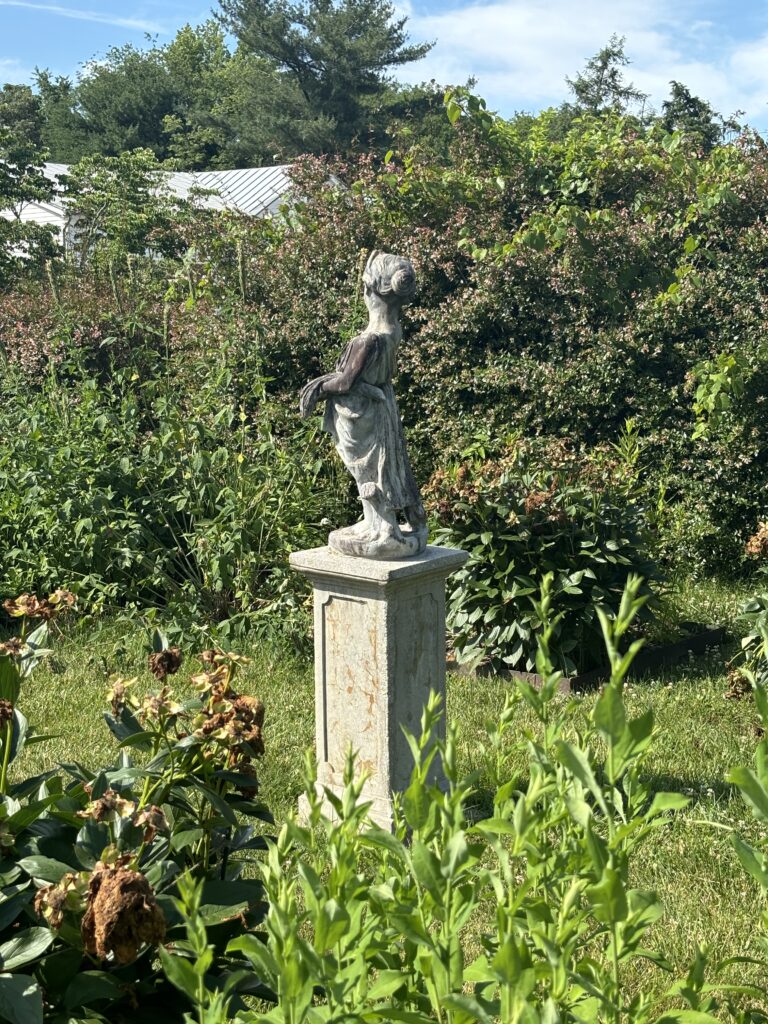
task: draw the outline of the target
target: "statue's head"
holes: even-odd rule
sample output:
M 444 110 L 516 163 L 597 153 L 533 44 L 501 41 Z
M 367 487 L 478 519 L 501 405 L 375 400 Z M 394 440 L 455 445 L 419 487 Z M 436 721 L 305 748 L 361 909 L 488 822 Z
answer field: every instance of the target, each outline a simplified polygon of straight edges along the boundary
M 412 263 L 407 258 L 374 250 L 368 260 L 363 275 L 363 280 L 367 294 L 372 292 L 388 302 L 406 303 L 412 299 L 416 290 L 416 277 Z

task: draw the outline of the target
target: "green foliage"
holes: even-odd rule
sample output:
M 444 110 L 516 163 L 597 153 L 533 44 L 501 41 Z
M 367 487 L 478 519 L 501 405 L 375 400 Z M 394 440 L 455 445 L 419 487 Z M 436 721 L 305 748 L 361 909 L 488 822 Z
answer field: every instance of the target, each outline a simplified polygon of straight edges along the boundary
M 323 142 L 323 150 L 347 152 L 353 140 L 364 138 L 373 106 L 385 93 L 387 70 L 421 59 L 431 48 L 431 44 L 407 45 L 406 17 L 396 18 L 392 3 L 376 3 L 371 0 L 346 0 L 333 4 L 308 0 L 220 0 L 224 18 L 247 52 L 268 62 L 289 85 L 298 90 L 306 105 L 305 120 L 315 119 L 324 123 L 327 135 Z
M 263 705 L 232 687 L 241 658 L 213 650 L 204 655 L 206 671 L 193 677 L 199 696 L 178 701 L 165 678 L 179 669 L 180 651 L 168 648 L 160 635 L 150 665 L 164 686 L 140 702 L 132 694 L 133 681 L 115 678 L 110 688 L 111 713 L 105 716 L 121 747 L 115 764 L 92 772 L 74 760 L 36 777 L 8 777 L 7 766 L 35 736 L 19 709 L 32 668 L 47 652 L 41 648 L 51 616 L 69 603 L 61 592 L 42 602 L 25 594 L 5 607 L 22 621 L 21 634 L 0 645 L 0 700 L 2 771 L 0 792 L 0 1019 L 16 1024 L 41 1024 L 68 1019 L 126 1022 L 160 1018 L 181 1023 L 195 1000 L 192 992 L 180 1000 L 176 990 L 189 955 L 198 957 L 188 971 L 203 970 L 208 985 L 222 987 L 201 1020 L 213 1024 L 217 998 L 243 1005 L 239 993 L 260 991 L 243 969 L 245 960 L 224 951 L 233 933 L 248 934 L 263 918 L 263 885 L 243 875 L 266 843 L 264 828 L 273 819 L 257 797 L 258 781 L 252 761 L 263 753 Z M 161 953 L 164 970 L 156 962 L 157 948 L 164 940 L 174 945 L 175 955 Z M 25 616 L 45 615 L 44 624 L 29 633 Z
M 557 667 L 568 675 L 601 666 L 599 607 L 616 612 L 627 580 L 637 573 L 648 578 L 653 569 L 640 537 L 641 514 L 626 491 L 612 494 L 607 480 L 600 481 L 597 466 L 591 469 L 561 445 L 542 450 L 516 439 L 505 448 L 481 443 L 466 452 L 465 461 L 438 472 L 429 487 L 429 505 L 441 523 L 436 540 L 469 552 L 469 561 L 449 582 L 448 620 L 458 661 L 533 671 L 542 630 L 549 626 L 549 651 Z M 546 578 L 557 619 L 549 625 L 540 619 L 538 598 L 542 578 Z
M 584 70 L 574 79 L 565 79 L 574 95 L 576 110 L 594 114 L 607 111 L 625 113 L 632 104 L 645 102 L 649 98 L 632 84 L 625 82 L 622 69 L 630 63 L 624 49 L 625 37 L 613 34 L 606 46 L 587 62 Z
M 108 387 L 90 375 L 64 384 L 47 383 L 22 406 L 17 400 L 4 406 L 3 431 L 9 441 L 0 458 L 0 547 L 3 551 L 0 594 L 32 586 L 44 589 L 63 579 L 91 605 L 120 602 L 144 606 L 169 605 L 180 624 L 231 631 L 253 626 L 287 632 L 305 629 L 301 606 L 286 564 L 289 550 L 318 543 L 325 536 L 320 520 L 334 507 L 327 498 L 335 474 L 316 453 L 316 427 L 282 424 L 283 414 L 266 400 L 258 369 L 247 374 L 249 389 L 234 400 L 233 385 L 246 383 L 223 353 L 214 363 L 201 359 L 187 365 L 183 379 L 196 382 L 190 391 L 163 382 L 139 381 L 131 370 L 114 373 Z
M 430 44 L 407 45 L 404 19 L 394 19 L 394 8 L 358 1 L 328 6 L 225 4 L 222 20 L 241 40 L 234 52 L 227 47 L 224 28 L 211 19 L 196 27 L 184 26 L 170 43 L 140 49 L 128 44 L 110 48 L 102 59 L 84 64 L 76 81 L 37 71 L 42 139 L 54 159 L 72 163 L 95 153 L 113 157 L 134 149 L 148 149 L 160 160 L 174 161 L 182 170 L 270 164 L 307 152 L 348 151 L 355 142 L 372 134 L 381 138 L 391 120 L 401 116 L 404 102 L 422 109 L 414 90 L 398 86 L 385 75 L 389 68 L 421 58 Z
M 68 202 L 76 213 L 73 252 L 80 263 L 102 257 L 112 261 L 146 253 L 149 249 L 166 254 L 180 253 L 179 235 L 185 216 L 191 209 L 191 201 L 179 199 L 170 189 L 153 154 L 148 149 L 135 149 L 118 157 L 100 156 L 85 157 L 69 169 L 62 181 Z
M 722 140 L 725 129 L 737 127 L 731 123 L 726 124 L 707 102 L 692 94 L 685 85 L 677 81 L 670 81 L 670 97 L 662 105 L 661 125 L 669 132 L 680 132 L 695 139 L 707 152 Z
M 697 422 L 693 437 L 698 438 L 707 435 L 710 425 L 717 425 L 722 413 L 732 408 L 734 400 L 741 400 L 744 395 L 744 373 L 746 366 L 746 359 L 739 354 L 721 353 L 714 360 L 706 362 L 696 367 L 694 373 L 699 383 L 695 393 L 693 407 Z
M 540 691 L 520 682 L 513 691 L 499 720 L 486 724 L 487 752 L 494 767 L 492 816 L 472 825 L 463 810 L 475 792 L 476 778 L 459 776 L 456 763 L 457 736 L 451 727 L 445 740 L 439 738 L 440 703 L 433 698 L 424 712 L 421 738 L 408 737 L 415 761 L 411 782 L 397 807 L 394 834 L 366 822 L 368 806 L 350 754 L 343 794 L 318 793 L 309 762 L 306 789 L 308 822 L 287 821 L 261 870 L 270 906 L 262 942 L 255 935 L 234 939 L 229 949 L 244 953 L 277 997 L 273 1009 L 241 1012 L 236 1020 L 296 1023 L 345 1020 L 463 1023 L 493 1021 L 652 1024 L 715 1024 L 721 1000 L 705 976 L 706 958 L 701 954 L 686 978 L 662 980 L 671 969 L 650 943 L 663 909 L 655 893 L 631 886 L 632 865 L 641 847 L 668 825 L 687 800 L 676 794 L 655 792 L 646 780 L 654 727 L 652 711 L 633 718 L 626 714 L 621 682 L 637 646 L 619 654 L 639 606 L 636 583 L 629 587 L 616 618 L 601 617 L 612 676 L 587 721 L 558 697 L 559 676 L 548 657 L 549 630 L 545 628 L 537 666 L 545 681 Z M 648 989 L 629 999 L 623 979 L 641 957 L 653 965 L 663 984 L 655 995 Z M 552 622 L 551 598 L 545 592 L 540 605 L 541 619 Z M 534 723 L 521 732 L 517 713 L 525 706 Z
M 738 671 L 754 684 L 765 688 L 768 683 L 768 593 L 763 592 L 756 594 L 743 603 L 737 620 L 743 634 L 741 639 L 740 650 L 735 660 L 739 665 Z
M 6 87 L 0 97 L 0 214 L 0 292 L 9 286 L 22 272 L 32 270 L 38 273 L 43 262 L 58 250 L 53 240 L 53 230 L 47 226 L 22 222 L 20 216 L 25 203 L 43 201 L 52 195 L 52 186 L 43 173 L 42 160 L 34 121 L 35 111 L 24 94 L 20 95 Z

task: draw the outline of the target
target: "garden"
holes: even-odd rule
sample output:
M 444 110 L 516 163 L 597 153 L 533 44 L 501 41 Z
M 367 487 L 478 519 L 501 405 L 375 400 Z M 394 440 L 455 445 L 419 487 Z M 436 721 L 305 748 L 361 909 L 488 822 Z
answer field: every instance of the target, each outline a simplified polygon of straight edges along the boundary
M 298 159 L 282 216 L 263 220 L 203 208 L 164 189 L 158 159 L 148 150 L 85 157 L 69 170 L 68 189 L 89 226 L 64 254 L 43 231 L 3 239 L 0 278 L 0 1019 L 19 1024 L 154 1021 L 347 1021 L 692 1024 L 768 1021 L 768 419 L 763 408 L 768 394 L 768 150 L 747 130 L 720 145 L 615 111 L 502 119 L 466 89 L 447 95 L 443 125 L 415 141 L 401 131 L 388 152 Z M 298 393 L 365 324 L 360 276 L 371 248 L 409 255 L 420 283 L 416 301 L 405 309 L 397 395 L 430 520 L 431 542 L 465 549 L 470 559 L 448 584 L 449 672 L 447 700 L 425 706 L 421 734 L 409 737 L 414 769 L 391 832 L 370 825 L 350 754 L 345 792 L 329 814 L 313 789 L 310 591 L 287 566 L 290 551 L 324 544 L 329 530 L 357 517 L 356 495 L 318 422 L 298 418 Z M 722 636 L 679 660 L 636 672 L 644 652 L 682 644 L 717 625 Z M 40 160 L 28 153 L 15 184 L 26 188 Z M 562 679 L 589 675 L 595 685 L 563 692 Z M 450 784 L 444 792 L 429 780 L 437 757 Z M 300 794 L 309 798 L 309 821 L 294 815 Z

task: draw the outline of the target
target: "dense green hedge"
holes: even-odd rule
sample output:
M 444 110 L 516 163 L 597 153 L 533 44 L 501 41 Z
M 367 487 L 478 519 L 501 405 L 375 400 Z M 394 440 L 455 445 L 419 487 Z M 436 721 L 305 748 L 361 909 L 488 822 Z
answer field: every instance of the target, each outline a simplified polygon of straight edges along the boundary
M 206 595 L 200 607 L 221 613 L 271 601 L 287 545 L 324 537 L 304 526 L 351 515 L 348 485 L 315 480 L 336 465 L 328 440 L 311 441 L 294 417 L 295 394 L 304 380 L 332 363 L 344 342 L 365 323 L 359 285 L 361 262 L 372 245 L 409 254 L 416 266 L 421 290 L 406 316 L 398 390 L 417 473 L 423 483 L 459 455 L 479 432 L 560 438 L 580 458 L 610 451 L 629 418 L 639 446 L 632 492 L 661 560 L 694 573 L 740 570 L 746 543 L 768 512 L 766 289 L 768 278 L 768 157 L 761 139 L 747 135 L 704 155 L 693 141 L 617 117 L 583 118 L 557 139 L 550 114 L 510 124 L 488 114 L 477 99 L 459 96 L 450 105 L 455 134 L 450 160 L 430 158 L 422 149 L 334 166 L 310 159 L 296 164 L 296 200 L 283 220 L 264 221 L 201 212 L 135 184 L 152 170 L 145 154 L 94 161 L 75 175 L 81 201 L 97 215 L 100 194 L 122 186 L 125 202 L 89 234 L 93 246 L 0 297 L 0 342 L 10 369 L 3 375 L 0 429 L 9 442 L 3 456 L 0 590 L 12 591 L 35 569 L 37 585 L 54 585 L 74 571 L 103 593 L 170 600 L 180 587 Z M 219 536 L 222 518 L 239 523 L 229 566 L 209 568 L 197 541 L 204 534 L 226 553 L 230 541 Z M 263 548 L 249 531 L 266 517 L 284 539 L 266 559 L 241 553 Z M 241 407 L 247 416 L 246 488 L 238 491 Z M 104 530 L 131 537 L 124 557 Z M 182 475 L 194 457 L 201 460 L 190 483 Z M 253 398 L 256 377 L 265 384 L 262 398 Z M 73 453 L 69 461 L 58 452 L 64 439 Z M 168 523 L 184 542 L 168 540 Z

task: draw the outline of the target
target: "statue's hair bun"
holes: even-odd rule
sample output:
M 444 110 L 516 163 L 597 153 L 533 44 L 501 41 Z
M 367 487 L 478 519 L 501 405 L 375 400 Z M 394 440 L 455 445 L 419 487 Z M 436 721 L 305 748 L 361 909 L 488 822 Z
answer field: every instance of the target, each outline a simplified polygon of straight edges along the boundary
M 378 251 L 374 251 L 368 261 L 363 277 L 365 281 L 375 292 L 383 297 L 390 295 L 395 295 L 404 302 L 410 300 L 416 292 L 416 277 L 414 269 L 411 263 L 407 258 Z
M 412 267 L 408 266 L 398 270 L 392 275 L 391 282 L 392 291 L 400 297 L 410 297 L 415 293 L 416 287 L 416 280 L 414 271 Z

